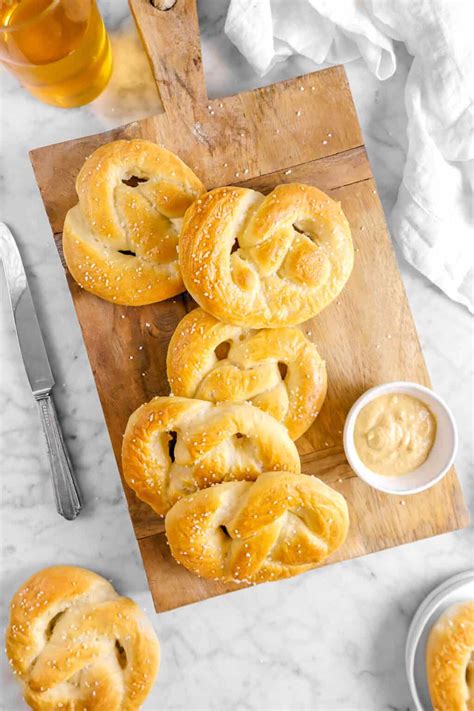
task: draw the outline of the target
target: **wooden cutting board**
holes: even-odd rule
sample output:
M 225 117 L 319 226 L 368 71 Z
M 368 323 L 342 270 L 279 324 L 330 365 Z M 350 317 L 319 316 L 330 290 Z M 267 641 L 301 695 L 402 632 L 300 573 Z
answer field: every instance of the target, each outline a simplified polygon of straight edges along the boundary
M 165 113 L 106 133 L 34 150 L 30 155 L 60 255 L 63 222 L 67 210 L 77 201 L 73 182 L 86 156 L 101 144 L 119 138 L 140 137 L 156 141 L 175 152 L 194 169 L 209 188 L 229 184 L 245 185 L 268 193 L 277 183 L 298 181 L 316 185 L 340 201 L 351 226 L 356 249 L 354 271 L 341 296 L 314 319 L 301 326 L 327 361 L 329 391 L 322 412 L 310 430 L 298 442 L 303 471 L 320 477 L 347 497 L 352 522 L 347 542 L 329 562 L 351 558 L 467 526 L 468 515 L 454 469 L 432 490 L 405 498 L 377 493 L 356 477 L 347 464 L 342 447 L 342 432 L 346 414 L 354 401 L 365 389 L 387 380 L 412 380 L 429 386 L 429 379 L 369 164 L 344 69 L 340 66 L 227 98 L 208 100 L 203 75 L 195 0 L 180 0 L 168 13 L 155 9 L 148 0 L 130 0 L 131 8 L 143 38 L 159 88 Z M 151 306 L 135 308 L 112 305 L 80 289 L 68 274 L 68 282 L 81 327 L 119 468 L 122 437 L 130 413 L 157 394 L 169 394 L 165 364 L 168 341 L 181 317 L 194 306 L 188 294 Z M 157 611 L 164 611 L 239 588 L 200 579 L 176 564 L 170 556 L 161 520 L 124 485 L 131 517 Z

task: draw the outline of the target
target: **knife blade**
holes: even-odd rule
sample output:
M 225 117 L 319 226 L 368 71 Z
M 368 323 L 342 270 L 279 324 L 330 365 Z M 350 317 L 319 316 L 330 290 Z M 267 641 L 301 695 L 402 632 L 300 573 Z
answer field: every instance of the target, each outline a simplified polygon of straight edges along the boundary
M 54 384 L 54 380 L 36 314 L 31 294 L 19 251 L 13 236 L 8 228 L 4 223 L 0 223 L 0 256 L 5 274 L 16 331 L 24 365 L 31 388 L 34 395 L 50 392 Z
M 82 506 L 78 489 L 69 455 L 65 445 L 51 394 L 54 384 L 54 380 L 19 250 L 12 234 L 7 226 L 0 222 L 0 258 L 5 276 L 15 328 L 25 369 L 31 389 L 39 407 L 42 424 L 47 444 L 57 511 L 68 520 L 74 519 L 78 514 Z

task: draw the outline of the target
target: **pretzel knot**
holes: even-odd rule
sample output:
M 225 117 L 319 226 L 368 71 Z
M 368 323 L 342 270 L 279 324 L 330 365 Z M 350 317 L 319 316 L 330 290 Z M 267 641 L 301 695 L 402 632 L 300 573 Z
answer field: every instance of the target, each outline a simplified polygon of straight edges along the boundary
M 159 644 L 151 624 L 138 606 L 132 600 L 119 596 L 105 579 L 85 569 L 59 566 L 40 571 L 29 579 L 12 599 L 10 620 L 7 632 L 7 654 L 14 671 L 23 683 L 26 702 L 36 711 L 92 711 L 103 709 L 110 711 L 134 711 L 140 707 L 154 683 L 159 665 Z
M 185 316 L 177 326 L 169 345 L 167 359 L 168 380 L 174 395 L 197 398 L 214 402 L 232 401 L 237 402 L 249 401 L 284 424 L 293 440 L 299 438 L 310 426 L 319 412 L 325 397 L 327 384 L 325 364 L 321 359 L 316 348 L 297 327 L 257 330 L 224 324 L 199 308 Z
M 339 204 L 315 187 L 301 184 L 278 185 L 267 197 L 246 188 L 217 188 L 200 197 L 186 213 L 179 244 L 180 267 L 187 290 L 204 310 L 226 323 L 257 328 L 293 325 L 305 321 L 323 309 L 339 294 L 350 275 L 353 263 L 353 248 L 349 225 Z
M 192 572 L 204 577 L 218 580 L 257 583 L 293 576 L 313 568 L 338 548 L 346 538 L 349 522 L 347 506 L 344 497 L 313 476 L 280 472 L 266 472 L 254 482 L 231 482 L 220 484 L 182 499 L 168 513 L 165 521 L 167 538 L 174 558 Z
M 197 196 L 204 191 L 204 187 L 190 168 L 171 152 L 149 141 L 137 139 L 129 141 L 122 140 L 102 145 L 86 160 L 77 178 L 76 185 L 79 201 L 66 215 L 63 234 L 63 251 L 69 271 L 80 286 L 102 298 L 119 304 L 134 305 L 148 304 L 174 296 L 184 290 L 179 268 L 177 253 L 178 237 L 184 213 Z
M 233 403 L 213 404 L 209 402 L 178 397 L 156 397 L 136 410 L 130 417 L 123 440 L 122 455 L 123 474 L 127 483 L 140 499 L 146 502 L 160 515 L 164 515 L 177 500 L 200 489 L 228 480 L 254 480 L 265 470 L 301 471 L 298 453 L 284 426 L 263 411 L 246 403 L 237 404 Z
M 432 627 L 426 645 L 426 666 L 428 685 L 432 704 L 434 711 L 473 711 L 474 707 L 474 599 L 470 599 L 454 603 L 443 612 Z

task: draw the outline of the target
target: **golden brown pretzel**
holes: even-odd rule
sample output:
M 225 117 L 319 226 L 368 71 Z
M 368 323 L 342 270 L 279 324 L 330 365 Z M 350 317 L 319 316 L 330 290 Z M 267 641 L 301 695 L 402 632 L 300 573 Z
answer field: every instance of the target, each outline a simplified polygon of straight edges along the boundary
M 209 402 L 178 397 L 156 397 L 136 410 L 130 417 L 123 440 L 122 454 L 123 474 L 126 481 L 140 499 L 146 502 L 160 515 L 164 515 L 178 499 L 197 490 L 222 481 L 241 479 L 255 479 L 262 471 L 279 469 L 300 472 L 300 460 L 295 446 L 284 427 L 269 415 L 249 404 L 224 403 L 217 406 Z
M 199 308 L 185 316 L 178 325 L 169 344 L 167 359 L 167 371 L 171 389 L 175 395 L 202 399 L 214 402 L 232 401 L 237 402 L 248 401 L 270 414 L 285 425 L 292 439 L 297 439 L 308 429 L 318 414 L 325 397 L 327 384 L 325 364 L 320 357 L 316 348 L 297 327 L 257 330 L 224 324 Z M 228 353 L 220 351 L 226 345 Z
M 105 579 L 83 568 L 67 566 L 54 566 L 40 571 L 31 577 L 17 592 L 11 601 L 10 618 L 6 636 L 6 650 L 11 666 L 23 685 L 25 701 L 36 711 L 99 711 L 134 711 L 140 708 L 154 683 L 159 665 L 159 644 L 151 624 L 140 608 L 130 599 L 119 596 Z
M 432 704 L 435 711 L 474 711 L 474 600 L 453 604 L 440 617 L 431 630 L 427 644 L 427 654 L 426 658 L 428 682 Z
M 267 196 L 245 188 L 227 187 L 214 189 L 202 196 L 187 210 L 179 241 L 179 256 L 181 271 L 186 288 L 202 308 L 223 322 L 255 328 L 274 327 L 298 324 L 317 314 L 338 295 L 351 273 L 353 262 L 353 247 L 349 225 L 339 204 L 315 187 L 301 184 L 279 185 Z
M 136 139 L 131 141 L 120 140 L 103 145 L 87 158 L 77 177 L 76 186 L 79 203 L 66 214 L 63 235 L 63 251 L 68 268 L 75 280 L 85 289 L 104 299 L 118 304 L 141 305 L 157 302 L 175 295 L 184 290 L 179 268 L 177 253 L 178 237 L 184 213 L 198 195 L 204 191 L 204 187 L 193 171 L 174 154 L 150 141 Z
M 255 482 L 230 482 L 217 485 L 182 499 L 168 512 L 165 520 L 166 532 L 172 554 L 177 561 L 196 574 L 211 579 L 257 583 L 293 576 L 310 569 L 320 563 L 343 543 L 347 534 L 349 520 L 347 507 L 344 497 L 313 476 L 280 472 L 269 472 L 260 475 Z

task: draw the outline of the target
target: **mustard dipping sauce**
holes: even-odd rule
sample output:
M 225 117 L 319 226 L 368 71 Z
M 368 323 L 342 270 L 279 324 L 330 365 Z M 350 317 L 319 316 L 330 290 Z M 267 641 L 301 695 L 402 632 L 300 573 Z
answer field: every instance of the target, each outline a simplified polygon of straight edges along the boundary
M 420 400 L 409 395 L 397 393 L 389 393 L 376 398 L 363 407 L 356 419 L 354 430 L 354 441 L 357 453 L 362 462 L 373 472 L 388 476 L 397 476 L 412 472 L 426 460 L 435 441 L 437 425 L 435 417 L 427 406 Z

